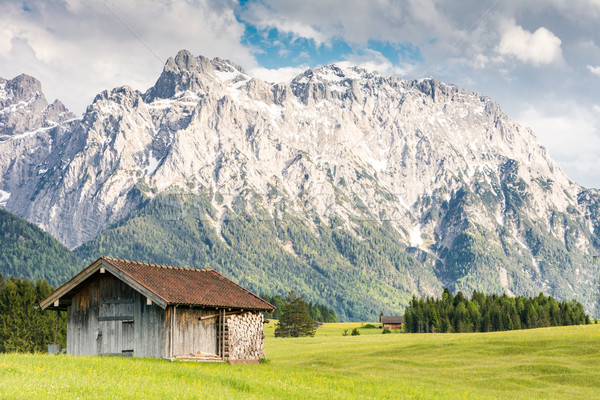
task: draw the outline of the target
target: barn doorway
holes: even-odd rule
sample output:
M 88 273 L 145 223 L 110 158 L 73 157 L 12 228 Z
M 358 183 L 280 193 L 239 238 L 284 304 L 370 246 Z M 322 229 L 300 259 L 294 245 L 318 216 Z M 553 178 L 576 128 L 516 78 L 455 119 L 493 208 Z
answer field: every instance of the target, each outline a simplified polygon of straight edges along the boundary
M 133 356 L 135 339 L 134 336 L 134 299 L 115 299 L 113 300 L 106 300 L 100 304 L 99 310 L 98 321 L 99 329 L 97 339 L 97 354 L 104 355 Z

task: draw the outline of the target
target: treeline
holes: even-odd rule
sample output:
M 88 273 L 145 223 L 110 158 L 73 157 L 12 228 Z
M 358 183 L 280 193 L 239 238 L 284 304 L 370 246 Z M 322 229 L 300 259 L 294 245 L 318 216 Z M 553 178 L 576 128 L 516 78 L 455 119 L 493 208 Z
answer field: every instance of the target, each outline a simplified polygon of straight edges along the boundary
M 7 276 L 25 277 L 31 279 L 45 279 L 54 285 L 62 284 L 81 268 L 81 262 L 77 257 L 50 235 L 31 223 L 0 208 L 0 259 L 0 274 Z
M 536 297 L 530 298 L 522 296 L 516 297 L 510 297 L 506 295 L 488 295 L 475 291 L 469 301 L 460 291 L 454 296 L 446 287 L 441 298 L 419 298 L 413 297 L 405 312 L 405 330 L 412 333 L 435 332 L 487 332 L 555 326 L 589 324 L 589 316 L 585 314 L 582 304 L 574 300 L 559 302 L 552 297 L 546 297 L 542 292 Z
M 331 322 L 339 322 L 336 313 L 331 309 L 323 305 L 318 304 L 314 304 L 311 302 L 307 302 L 309 313 L 313 321 L 328 323 Z M 280 320 L 282 310 L 284 310 L 286 303 L 286 299 L 279 295 L 273 296 L 265 295 L 261 295 L 261 298 L 274 305 L 276 309 L 270 317 L 276 319 Z
M 54 342 L 57 314 L 52 311 L 42 311 L 37 308 L 40 301 L 52 293 L 53 289 L 45 280 L 39 280 L 35 283 L 29 280 L 12 277 L 5 280 L 0 273 L 0 352 L 28 352 L 47 351 L 47 345 Z M 57 343 L 66 346 L 66 313 L 60 312 Z

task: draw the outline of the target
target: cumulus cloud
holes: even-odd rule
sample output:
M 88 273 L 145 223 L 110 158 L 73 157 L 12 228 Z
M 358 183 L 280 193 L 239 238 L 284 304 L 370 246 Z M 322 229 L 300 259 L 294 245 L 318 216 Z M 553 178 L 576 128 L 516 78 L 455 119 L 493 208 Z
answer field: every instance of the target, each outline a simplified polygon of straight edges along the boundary
M 537 105 L 531 105 L 525 108 L 516 119 L 521 123 L 532 128 L 541 142 L 548 150 L 550 155 L 563 169 L 571 179 L 584 186 L 600 188 L 600 183 L 598 179 L 598 172 L 600 168 L 600 160 L 597 156 L 600 152 L 600 105 L 587 106 L 569 101 L 565 103 L 554 102 L 543 109 Z
M 561 40 L 549 30 L 544 27 L 540 27 L 534 32 L 530 32 L 517 25 L 512 21 L 505 30 L 498 46 L 498 52 L 503 55 L 512 56 L 525 63 L 529 63 L 535 66 L 560 62 L 562 58 Z
M 248 71 L 251 76 L 255 77 L 268 82 L 275 83 L 289 82 L 298 75 L 310 68 L 308 65 L 303 65 L 296 67 L 286 67 L 271 69 L 261 67 L 253 68 Z
M 296 37 L 310 39 L 318 46 L 327 45 L 335 38 L 342 38 L 349 42 L 365 46 L 370 40 L 398 41 L 403 39 L 418 42 L 426 42 L 436 37 L 440 40 L 451 39 L 460 33 L 433 0 L 420 0 L 396 1 L 382 0 L 371 2 L 360 0 L 311 0 L 282 2 L 275 0 L 266 0 L 259 2 L 249 2 L 241 12 L 242 19 L 261 29 L 276 29 L 281 32 L 290 34 Z
M 337 60 L 332 60 L 329 64 L 333 64 L 344 67 L 352 67 L 356 66 L 371 72 L 377 72 L 384 75 L 403 76 L 407 74 L 414 66 L 410 64 L 397 65 L 393 63 L 379 52 L 367 49 L 358 54 L 345 55 L 343 59 Z M 260 67 L 249 69 L 249 74 L 265 81 L 275 83 L 288 82 L 311 67 L 306 64 L 295 67 L 286 67 L 271 69 Z
M 5 78 L 11 78 L 23 72 L 30 74 L 41 80 L 45 92 L 50 101 L 57 97 L 76 112 L 81 112 L 99 91 L 126 84 L 143 91 L 152 85 L 158 77 L 166 60 L 184 47 L 196 55 L 230 58 L 247 67 L 257 66 L 256 61 L 249 49 L 240 42 L 245 28 L 236 18 L 234 13 L 235 1 L 200 0 L 193 2 L 166 1 L 116 0 L 64 1 L 53 0 L 41 2 L 29 2 L 26 6 L 17 2 L 0 2 L 0 74 Z
M 587 65 L 587 69 L 593 74 L 599 76 L 600 76 L 600 66 L 597 66 Z
M 357 66 L 371 72 L 377 72 L 384 75 L 390 75 L 403 77 L 413 70 L 414 64 L 406 63 L 402 64 L 393 63 L 379 52 L 365 48 L 360 54 L 354 54 L 346 55 L 344 60 L 335 63 L 342 66 Z

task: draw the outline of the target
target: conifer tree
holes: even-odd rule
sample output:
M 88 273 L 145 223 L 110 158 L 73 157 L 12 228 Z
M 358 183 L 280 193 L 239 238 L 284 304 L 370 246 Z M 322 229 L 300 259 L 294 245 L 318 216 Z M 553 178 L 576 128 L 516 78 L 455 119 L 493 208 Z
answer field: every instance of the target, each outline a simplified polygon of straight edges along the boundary
M 291 337 L 314 336 L 316 329 L 314 325 L 314 321 L 311 317 L 309 312 L 308 305 L 304 299 L 295 292 L 291 291 L 284 300 L 279 321 L 275 329 L 274 333 L 276 337 Z
M 541 327 L 590 323 L 590 319 L 583 308 L 582 304 L 574 300 L 558 302 L 552 297 L 547 297 L 542 293 L 535 297 L 531 298 L 520 296 L 513 298 L 506 295 L 499 296 L 494 294 L 488 296 L 474 290 L 470 301 L 460 291 L 454 296 L 445 288 L 440 299 L 427 297 L 426 299 L 413 297 L 405 311 L 405 320 L 404 329 L 408 332 L 482 332 L 521 329 Z

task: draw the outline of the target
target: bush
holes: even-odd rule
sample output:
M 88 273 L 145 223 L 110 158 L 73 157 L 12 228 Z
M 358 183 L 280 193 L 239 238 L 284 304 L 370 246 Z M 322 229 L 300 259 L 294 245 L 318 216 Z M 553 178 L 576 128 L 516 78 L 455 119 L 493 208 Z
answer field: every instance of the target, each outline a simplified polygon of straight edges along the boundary
M 358 329 L 359 328 L 354 328 L 351 333 L 352 336 L 356 336 L 360 335 L 360 333 Z
M 367 324 L 363 326 L 362 329 L 377 329 L 377 327 L 375 325 L 371 324 Z
M 349 329 L 344 329 L 342 333 L 342 336 L 347 336 L 349 335 L 348 330 Z
M 389 328 L 385 328 L 382 330 L 382 334 L 388 334 L 392 333 L 390 329 Z

